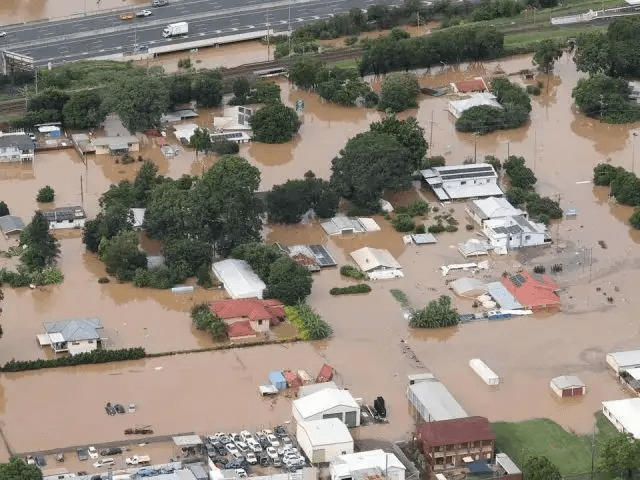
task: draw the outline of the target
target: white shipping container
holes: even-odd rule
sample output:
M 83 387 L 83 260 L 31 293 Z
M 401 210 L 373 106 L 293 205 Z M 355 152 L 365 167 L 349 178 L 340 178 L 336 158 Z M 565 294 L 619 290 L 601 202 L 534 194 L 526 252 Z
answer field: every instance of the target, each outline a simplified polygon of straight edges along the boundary
M 494 386 L 499 384 L 499 376 L 488 367 L 482 360 L 478 359 L 473 359 L 469 361 L 469 366 L 474 370 L 477 375 L 481 377 L 484 382 L 488 385 Z

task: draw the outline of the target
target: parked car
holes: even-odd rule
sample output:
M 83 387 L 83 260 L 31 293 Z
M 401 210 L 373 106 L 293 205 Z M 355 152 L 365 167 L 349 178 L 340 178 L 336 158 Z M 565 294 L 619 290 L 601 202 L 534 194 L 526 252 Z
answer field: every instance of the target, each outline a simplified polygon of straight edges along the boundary
M 42 467 L 46 466 L 46 462 L 43 456 L 35 456 L 35 462 L 38 467 Z
M 0 38 L 6 37 L 7 36 L 7 32 L 5 31 L 0 31 Z
M 234 443 L 236 443 L 242 441 L 242 440 L 239 434 L 234 432 L 235 433 L 231 433 L 230 436 Z
M 168 0 L 153 0 L 152 3 L 152 7 L 157 7 L 166 6 L 170 3 L 169 2 Z
M 88 446 L 88 454 L 91 459 L 97 459 L 99 455 L 98 452 L 94 446 L 90 446 L 89 448 Z
M 231 443 L 227 443 L 225 446 L 226 449 L 228 453 L 231 453 L 232 455 L 236 454 L 240 453 L 239 452 L 235 444 Z
M 288 435 L 288 433 L 285 427 L 280 425 L 281 426 L 276 426 L 274 429 L 276 435 L 279 436 L 279 437 Z
M 251 440 L 248 444 L 249 448 L 255 453 L 259 453 L 262 452 L 263 449 L 262 448 L 258 442 L 254 440 Z
M 266 454 L 262 453 L 257 455 L 259 465 L 263 467 L 267 467 L 269 463 L 269 458 Z
M 292 447 L 293 445 L 293 443 L 290 437 L 288 436 L 285 436 L 281 437 L 281 439 L 282 444 L 286 447 Z
M 223 444 L 232 443 L 233 441 L 228 435 L 224 434 L 219 434 L 218 437 L 219 441 Z
M 124 414 L 126 411 L 123 405 L 119 404 L 115 404 L 113 407 L 119 415 L 120 414 Z
M 271 446 L 276 448 L 280 446 L 280 443 L 276 436 L 272 434 L 268 434 L 270 435 L 267 435 L 267 439 L 268 439 L 271 445 Z
M 35 136 L 37 135 L 33 133 L 29 133 L 28 136 L 32 141 L 36 141 L 37 137 Z
M 266 453 L 269 458 L 273 460 L 279 459 L 276 449 L 273 447 L 270 446 L 266 448 Z
M 121 454 L 123 453 L 123 449 L 119 447 L 112 447 L 110 448 L 104 449 L 100 451 L 100 456 L 109 456 Z
M 244 460 L 245 458 L 242 452 L 237 451 L 234 453 L 232 453 L 233 458 L 237 460 Z
M 252 452 L 247 452 L 245 457 L 248 463 L 252 465 L 254 465 L 258 463 L 258 461 L 256 455 Z
M 137 12 L 136 11 L 136 16 L 139 17 L 147 17 L 152 15 L 152 11 L 150 10 L 145 9 Z
M 243 452 L 243 453 L 248 451 L 249 449 L 249 447 L 245 442 L 241 441 L 236 441 L 235 444 L 239 451 Z
M 273 460 L 274 467 L 281 467 L 282 465 L 282 461 L 278 458 L 277 458 Z
M 240 478 L 246 478 L 248 477 L 247 472 L 243 469 L 236 469 L 235 472 Z
M 248 439 L 253 439 L 253 436 L 249 431 L 245 430 L 244 430 L 240 432 L 240 434 L 241 440 L 247 443 Z
M 89 459 L 88 450 L 85 448 L 80 447 L 76 449 L 76 451 L 77 457 L 79 461 L 85 461 Z
M 273 431 L 268 429 L 264 429 L 259 432 L 259 433 L 265 436 L 265 437 L 271 434 L 273 434 Z
M 63 452 L 60 452 L 56 454 L 56 461 L 59 462 L 64 462 L 65 459 L 64 454 Z
M 255 438 L 261 446 L 262 448 L 266 448 L 271 446 L 271 444 L 265 435 L 260 434 L 256 434 Z
M 217 451 L 214 446 L 210 444 L 206 444 L 205 448 L 208 457 L 216 456 L 217 455 Z
M 93 468 L 98 468 L 107 466 L 111 466 L 115 464 L 115 460 L 112 458 L 103 458 L 93 463 Z
M 224 444 L 218 441 L 212 443 L 212 445 L 216 451 L 217 454 L 223 456 L 227 454 L 228 453 L 226 449 Z

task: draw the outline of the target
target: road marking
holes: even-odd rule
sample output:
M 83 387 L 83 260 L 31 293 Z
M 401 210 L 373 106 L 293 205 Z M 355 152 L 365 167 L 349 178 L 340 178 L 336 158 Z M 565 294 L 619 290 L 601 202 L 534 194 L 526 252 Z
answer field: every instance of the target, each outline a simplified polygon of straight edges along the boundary
M 246 28 L 250 29 L 254 29 L 255 27 L 255 25 L 250 25 Z
M 120 50 L 124 47 L 120 46 L 115 47 L 116 49 Z
M 238 31 L 238 28 L 231 28 L 231 31 Z
M 222 30 L 216 30 L 215 33 L 218 34 L 222 33 Z
M 100 53 L 105 52 L 105 49 L 101 49 L 97 51 Z

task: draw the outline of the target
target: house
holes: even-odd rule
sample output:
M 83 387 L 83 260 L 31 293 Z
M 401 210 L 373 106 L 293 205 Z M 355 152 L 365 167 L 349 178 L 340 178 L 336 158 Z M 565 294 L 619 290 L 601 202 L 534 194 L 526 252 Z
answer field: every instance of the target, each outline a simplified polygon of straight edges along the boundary
M 277 245 L 280 249 L 298 263 L 313 271 L 318 271 L 322 268 L 337 266 L 337 262 L 326 247 L 322 245 L 299 245 L 285 246 L 278 244 Z
M 625 351 L 606 354 L 606 361 L 617 374 L 619 374 L 627 370 L 640 367 L 640 350 L 636 350 L 632 351 Z
M 306 385 L 301 386 L 298 391 L 298 399 L 312 394 L 324 389 L 339 389 L 336 383 L 332 381 L 321 383 L 313 383 Z
M 328 221 L 321 223 L 321 226 L 328 235 L 341 235 L 359 233 L 379 231 L 381 230 L 379 226 L 374 219 L 366 217 L 348 217 L 341 215 L 339 215 L 328 220 Z
M 572 397 L 581 396 L 586 393 L 586 386 L 577 376 L 564 376 L 560 376 L 553 378 L 550 382 L 551 389 L 560 397 Z
M 457 295 L 471 298 L 475 298 L 488 292 L 486 285 L 481 280 L 467 277 L 462 277 L 450 283 L 449 286 Z
M 183 109 L 181 110 L 176 110 L 176 111 L 164 114 L 161 115 L 161 123 L 176 123 L 186 119 L 190 119 L 195 118 L 199 116 L 197 112 L 193 109 Z
M 96 350 L 102 339 L 100 333 L 103 327 L 99 318 L 88 318 L 63 321 L 43 323 L 46 334 L 39 334 L 37 337 L 41 346 L 51 346 L 55 353 L 67 352 L 72 356 L 77 354 L 90 352 Z
M 266 288 L 265 284 L 253 271 L 247 262 L 243 260 L 233 259 L 229 259 L 213 263 L 212 268 L 214 274 L 222 284 L 226 291 L 232 299 L 257 298 L 261 299 Z
M 234 339 L 255 338 L 256 334 L 249 320 L 242 320 L 227 325 L 226 331 L 229 338 Z
M 79 206 L 75 206 L 71 207 L 60 207 L 50 211 L 39 211 L 49 223 L 49 229 L 54 230 L 58 229 L 77 228 L 83 228 L 86 220 L 86 215 L 84 209 Z
M 503 192 L 497 183 L 498 176 L 492 165 L 485 163 L 471 164 L 435 167 L 420 171 L 424 179 L 440 201 L 444 201 L 497 196 L 503 196 Z
M 465 80 L 453 83 L 450 84 L 454 92 L 458 94 L 463 94 L 473 92 L 487 92 L 489 88 L 482 77 L 476 77 L 470 80 Z
M 490 244 L 493 249 L 504 250 L 508 250 L 530 246 L 534 246 L 546 244 L 551 242 L 551 237 L 546 225 L 528 220 L 524 215 L 515 216 L 486 220 L 483 224 L 483 232 L 489 240 Z
M 483 93 L 475 93 L 466 98 L 458 100 L 450 100 L 448 103 L 448 110 L 457 120 L 467 110 L 473 107 L 482 106 L 489 106 L 497 108 L 503 108 L 501 104 L 497 102 L 495 94 L 485 92 Z
M 466 205 L 465 212 L 475 223 L 482 227 L 487 220 L 499 219 L 520 216 L 527 218 L 527 213 L 519 209 L 514 207 L 503 197 L 489 197 L 487 198 L 469 200 Z
M 131 224 L 134 229 L 139 230 L 142 228 L 144 221 L 144 217 L 146 212 L 146 208 L 130 208 L 131 220 Z
M 200 128 L 200 126 L 194 123 L 189 123 L 181 125 L 174 127 L 175 131 L 174 133 L 176 137 L 180 142 L 184 144 L 188 144 L 196 129 Z
M 430 422 L 469 417 L 463 409 L 449 392 L 444 385 L 435 379 L 430 373 L 428 377 L 409 377 L 409 385 L 407 391 L 407 396 L 409 401 L 426 422 Z
M 536 310 L 547 309 L 552 310 L 559 309 L 560 305 L 560 298 L 557 292 L 559 288 L 548 275 L 543 275 L 541 281 L 535 279 L 527 271 L 521 271 L 514 275 L 503 275 L 502 282 L 508 290 L 525 309 Z
M 247 143 L 251 140 L 251 136 L 246 132 L 233 132 L 223 132 L 213 133 L 210 135 L 213 142 L 232 141 L 239 144 L 243 143 Z
M 419 429 L 417 435 L 427 462 L 435 471 L 459 467 L 480 460 L 490 460 L 494 457 L 495 436 L 491 430 L 489 422 L 486 417 L 475 416 L 469 417 L 424 423 Z
M 246 299 L 232 299 L 230 300 L 223 300 L 210 303 L 210 311 L 230 326 L 237 322 L 248 322 L 253 331 L 258 332 L 268 332 L 271 326 L 278 326 L 285 317 L 284 306 L 280 301 L 276 300 Z
M 463 243 L 458 244 L 458 250 L 465 258 L 472 257 L 477 257 L 481 255 L 488 255 L 491 248 L 489 242 L 483 239 L 471 238 Z
M 360 425 L 360 407 L 350 393 L 346 390 L 341 390 L 330 388 L 326 388 L 293 401 L 293 416 L 297 422 L 304 422 L 329 418 L 337 418 L 349 427 L 356 427 Z
M 6 133 L 0 132 L 0 163 L 29 162 L 33 162 L 35 158 L 35 143 L 25 132 Z
M 366 480 L 372 477 L 381 478 L 385 478 L 391 480 L 404 480 L 406 468 L 394 454 L 385 452 L 381 449 L 373 450 L 341 455 L 337 456 L 331 463 L 330 468 L 331 480 Z
M 25 227 L 25 225 L 21 218 L 16 216 L 10 215 L 6 215 L 1 217 L 0 218 L 0 228 L 5 236 L 16 233 L 20 233 Z
M 501 282 L 496 281 L 497 282 L 491 282 L 487 284 L 488 293 L 499 306 L 503 310 L 519 310 L 524 308 Z
M 388 251 L 384 249 L 379 249 L 368 247 L 364 247 L 351 253 L 351 256 L 360 269 L 368 275 L 372 280 L 377 279 L 385 279 L 403 277 L 402 267 Z
M 602 402 L 602 409 L 603 413 L 620 432 L 630 434 L 636 439 L 640 439 L 640 398 L 627 399 Z
M 59 122 L 53 122 L 51 123 L 40 124 L 34 125 L 38 128 L 38 132 L 45 135 L 46 137 L 57 138 L 62 136 L 61 123 Z
M 215 133 L 244 132 L 251 132 L 251 124 L 250 124 L 253 114 L 253 110 L 244 106 L 233 106 L 224 108 L 223 115 L 222 117 L 213 117 L 213 129 Z
M 340 455 L 353 453 L 354 449 L 354 444 L 353 439 L 347 427 L 343 422 L 336 418 L 326 418 L 328 419 L 297 422 L 296 438 L 300 447 L 312 464 L 316 464 L 330 462 Z
M 94 138 L 90 141 L 95 148 L 96 155 L 123 155 L 139 151 L 140 143 L 139 139 L 133 135 L 128 135 L 124 136 L 109 136 Z

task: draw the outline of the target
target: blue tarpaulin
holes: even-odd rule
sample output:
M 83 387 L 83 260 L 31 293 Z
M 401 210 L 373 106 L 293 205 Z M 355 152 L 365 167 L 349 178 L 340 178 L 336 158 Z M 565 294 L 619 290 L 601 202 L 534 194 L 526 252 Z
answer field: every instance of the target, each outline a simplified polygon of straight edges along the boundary
M 491 470 L 487 464 L 481 461 L 476 461 L 468 464 L 466 466 L 470 471 L 472 473 L 478 473 L 491 472 Z
M 287 384 L 286 380 L 281 371 L 276 370 L 269 373 L 269 382 L 279 390 L 283 390 L 287 388 Z

